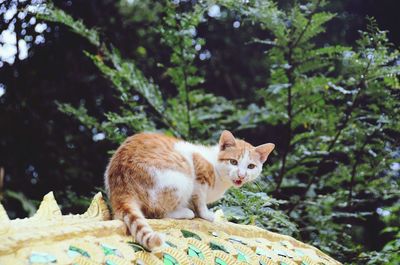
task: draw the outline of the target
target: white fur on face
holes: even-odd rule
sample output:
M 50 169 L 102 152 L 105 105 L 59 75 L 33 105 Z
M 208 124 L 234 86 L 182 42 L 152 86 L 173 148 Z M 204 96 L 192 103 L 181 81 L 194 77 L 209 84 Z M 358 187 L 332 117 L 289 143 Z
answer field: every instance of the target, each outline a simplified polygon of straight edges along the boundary
M 260 174 L 262 170 L 262 162 L 251 159 L 250 153 L 247 149 L 243 155 L 238 161 L 238 165 L 231 165 L 230 161 L 226 161 L 218 162 L 217 168 L 221 176 L 225 177 L 228 181 L 233 182 L 239 179 L 239 176 L 244 176 L 243 182 L 240 186 L 247 182 L 255 180 Z M 253 164 L 256 166 L 252 169 L 248 168 L 249 164 Z

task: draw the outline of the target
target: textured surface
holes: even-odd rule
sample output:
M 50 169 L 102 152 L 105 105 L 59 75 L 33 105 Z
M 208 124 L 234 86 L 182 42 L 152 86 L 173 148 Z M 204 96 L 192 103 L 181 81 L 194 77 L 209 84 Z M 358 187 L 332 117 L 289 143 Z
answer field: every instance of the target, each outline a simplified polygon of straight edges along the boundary
M 134 264 L 180 264 L 184 265 L 195 264 L 278 264 L 282 265 L 301 264 L 341 264 L 313 247 L 302 243 L 290 237 L 274 233 L 252 226 L 238 225 L 223 221 L 223 217 L 220 213 L 216 222 L 212 223 L 200 219 L 190 220 L 148 220 L 155 230 L 163 232 L 166 236 L 166 245 L 150 253 L 131 241 L 134 239 L 126 234 L 126 229 L 123 223 L 117 220 L 110 220 L 110 215 L 106 205 L 100 193 L 95 196 L 89 208 L 83 215 L 62 215 L 52 193 L 48 193 L 44 198 L 36 214 L 30 218 L 10 220 L 0 203 L 0 265 L 23 264 L 76 264 L 80 265 L 101 264 L 113 265 Z

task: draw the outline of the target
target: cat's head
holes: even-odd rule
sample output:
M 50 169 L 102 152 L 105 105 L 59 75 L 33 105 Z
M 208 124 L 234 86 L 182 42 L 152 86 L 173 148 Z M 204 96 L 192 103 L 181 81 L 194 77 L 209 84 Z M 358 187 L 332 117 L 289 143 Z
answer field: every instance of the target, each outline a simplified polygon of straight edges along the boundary
M 267 160 L 268 156 L 274 149 L 275 145 L 271 143 L 268 143 L 255 147 L 245 141 L 235 138 L 230 131 L 224 130 L 221 135 L 219 142 L 219 147 L 218 162 L 216 166 L 219 174 L 226 182 L 231 182 L 233 186 L 238 187 L 242 186 L 246 182 L 252 181 L 258 177 L 262 170 L 263 163 Z

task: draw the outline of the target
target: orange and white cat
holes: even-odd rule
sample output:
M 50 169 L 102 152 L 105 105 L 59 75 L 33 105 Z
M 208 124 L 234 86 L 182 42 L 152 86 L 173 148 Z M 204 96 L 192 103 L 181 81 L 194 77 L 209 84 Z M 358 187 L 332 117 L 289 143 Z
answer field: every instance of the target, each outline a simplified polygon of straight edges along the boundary
M 119 147 L 112 157 L 105 173 L 105 183 L 115 217 L 124 221 L 137 242 L 150 249 L 163 245 L 163 240 L 160 234 L 153 231 L 144 218 L 162 218 L 191 219 L 197 216 L 212 222 L 215 214 L 207 208 L 207 204 L 215 201 L 221 198 L 228 188 L 233 186 L 238 187 L 257 178 L 261 173 L 263 164 L 274 148 L 274 144 L 268 143 L 255 147 L 245 141 L 237 139 L 228 131 L 223 131 L 218 144 L 211 146 L 196 145 L 182 140 L 156 133 L 142 133 L 131 136 Z

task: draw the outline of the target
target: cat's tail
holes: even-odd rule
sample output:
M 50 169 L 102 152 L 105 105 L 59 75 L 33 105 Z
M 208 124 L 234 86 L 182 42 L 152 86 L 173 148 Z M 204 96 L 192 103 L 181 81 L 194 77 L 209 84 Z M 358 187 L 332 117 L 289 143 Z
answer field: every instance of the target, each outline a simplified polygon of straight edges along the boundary
M 129 201 L 122 205 L 123 220 L 127 226 L 131 234 L 131 235 L 135 237 L 135 241 L 143 246 L 148 249 L 151 250 L 162 245 L 164 242 L 162 235 L 152 230 L 146 219 L 143 214 L 139 206 L 133 201 Z

